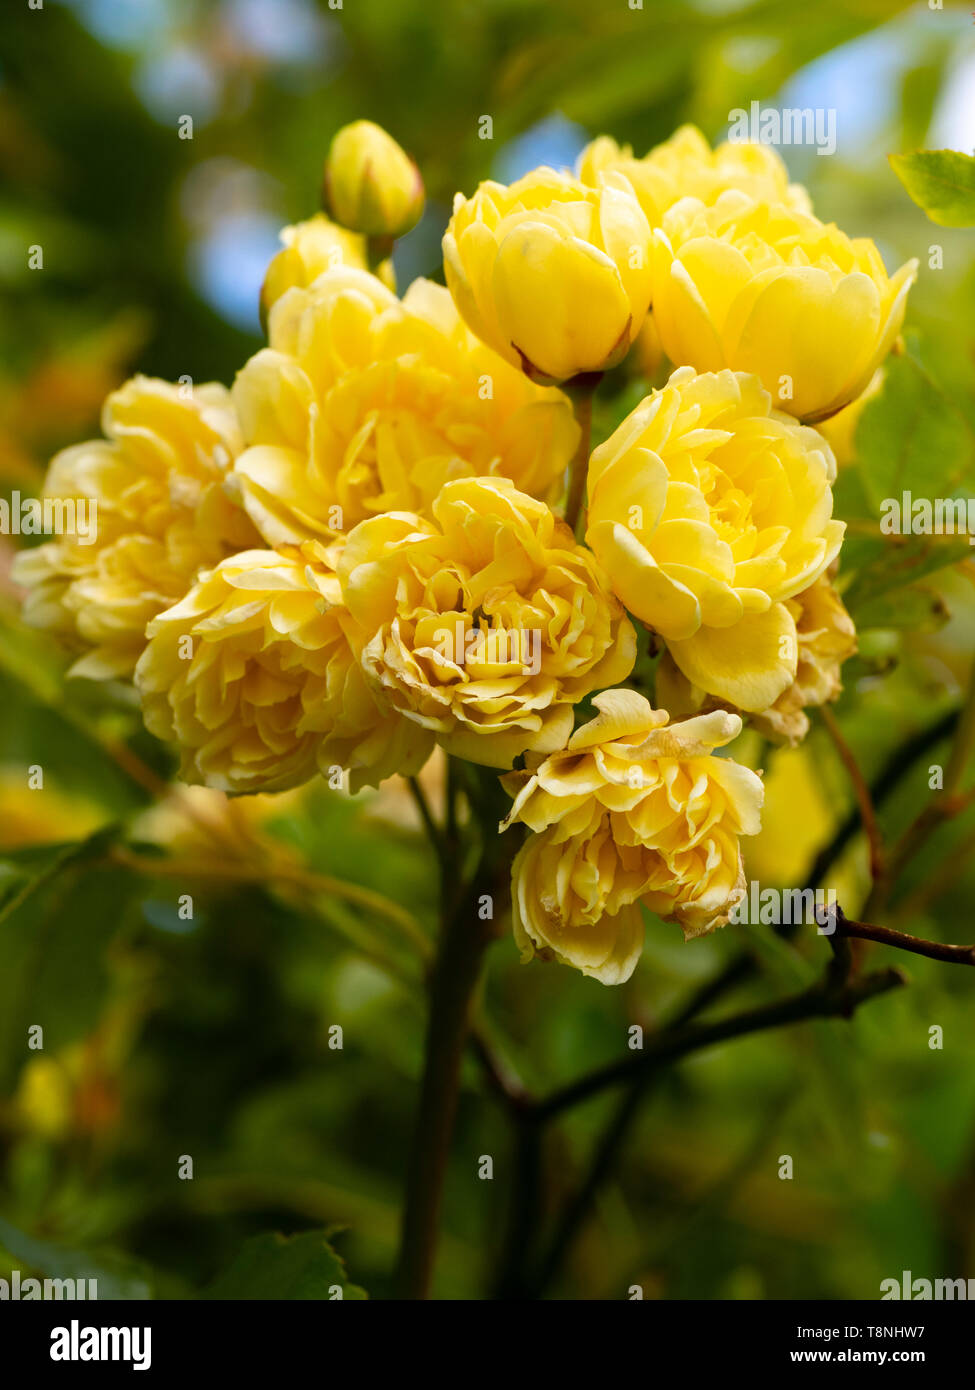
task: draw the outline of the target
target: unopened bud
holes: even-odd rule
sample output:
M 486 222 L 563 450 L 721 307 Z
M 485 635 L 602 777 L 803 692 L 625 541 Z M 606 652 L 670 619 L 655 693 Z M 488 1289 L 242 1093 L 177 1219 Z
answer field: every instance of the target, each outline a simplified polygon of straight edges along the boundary
M 322 202 L 330 216 L 342 226 L 370 237 L 397 238 L 412 229 L 421 217 L 425 201 L 423 184 L 418 168 L 397 143 L 380 127 L 370 121 L 358 121 L 342 128 L 333 139 L 325 167 Z

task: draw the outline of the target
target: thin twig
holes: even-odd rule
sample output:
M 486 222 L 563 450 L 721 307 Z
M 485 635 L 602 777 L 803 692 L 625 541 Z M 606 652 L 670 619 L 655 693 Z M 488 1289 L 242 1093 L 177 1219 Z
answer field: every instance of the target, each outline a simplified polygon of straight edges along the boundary
M 635 1121 L 640 1107 L 653 1087 L 663 1078 L 663 1068 L 644 1072 L 632 1081 L 605 1131 L 597 1143 L 584 1178 L 562 1214 L 554 1234 L 524 1292 L 524 1296 L 539 1297 L 557 1273 L 583 1225 L 601 1187 L 611 1172 Z
M 960 711 L 953 708 L 932 724 L 916 733 L 892 753 L 879 774 L 870 784 L 870 792 L 873 805 L 877 807 L 887 801 L 921 757 L 953 734 L 959 723 Z M 818 887 L 862 826 L 858 806 L 843 821 L 832 838 L 817 855 L 807 877 L 807 886 L 814 888 Z
M 874 916 L 881 912 L 888 902 L 892 889 L 908 865 L 920 852 L 943 823 L 961 813 L 971 801 L 971 795 L 962 793 L 961 788 L 967 766 L 975 744 L 975 662 L 973 662 L 965 699 L 958 717 L 941 788 L 937 789 L 919 814 L 898 839 L 891 852 L 883 875 L 877 879 L 863 909 L 866 916 Z
M 641 1054 L 605 1066 L 556 1091 L 538 1103 L 535 1113 L 537 1120 L 543 1121 L 611 1087 L 650 1070 L 721 1042 L 768 1029 L 817 1018 L 850 1016 L 862 1002 L 904 984 L 906 979 L 897 969 L 888 969 L 857 978 L 838 989 L 820 983 L 801 993 L 709 1024 L 689 1025 L 654 1037 Z
M 644 1072 L 632 1081 L 626 1094 L 602 1138 L 598 1142 L 586 1176 L 562 1216 L 557 1230 L 533 1280 L 531 1274 L 531 1256 L 534 1246 L 538 1207 L 530 1198 L 530 1191 L 538 1188 L 541 1157 L 540 1126 L 534 1123 L 533 1107 L 536 1102 L 523 1095 L 513 1117 L 522 1130 L 508 1233 L 495 1287 L 497 1298 L 536 1297 L 554 1274 L 584 1220 L 606 1175 L 611 1169 L 647 1094 L 663 1072 Z M 682 1027 L 754 971 L 753 958 L 743 953 L 695 991 L 664 1026 L 667 1031 Z
M 817 1017 L 850 1017 L 861 1002 L 905 983 L 900 971 L 887 970 L 851 981 L 852 959 L 847 942 L 831 938 L 834 957 L 822 980 L 815 987 L 791 998 L 708 1025 L 675 1024 L 655 1037 L 641 1056 L 606 1067 L 544 1099 L 526 1119 L 526 1128 L 537 1128 L 563 1110 L 622 1080 L 630 1080 L 627 1092 L 595 1149 L 585 1178 L 563 1212 L 552 1239 L 535 1272 L 520 1275 L 509 1269 L 498 1287 L 505 1297 L 538 1298 L 557 1272 L 578 1233 L 629 1132 L 648 1090 L 660 1080 L 668 1063 L 724 1040 Z M 530 1254 L 531 1223 L 520 1237 Z
M 410 792 L 419 812 L 423 824 L 432 847 L 442 865 L 446 863 L 445 847 L 443 837 L 430 809 L 426 796 L 416 777 L 410 777 L 406 779 Z
M 470 1049 L 477 1060 L 491 1089 L 507 1109 L 517 1111 L 530 1106 L 533 1102 L 531 1095 L 518 1075 L 501 1056 L 493 1045 L 483 1026 L 474 1025 L 471 1030 Z
M 234 860 L 208 859 L 204 860 L 180 859 L 139 855 L 123 848 L 112 850 L 110 856 L 114 861 L 148 877 L 187 879 L 211 879 L 233 883 L 255 883 L 293 887 L 315 896 L 326 896 L 346 901 L 379 916 L 398 929 L 425 958 L 432 954 L 432 942 L 411 913 L 377 891 L 355 883 L 279 862 L 250 864 Z
M 834 714 L 827 704 L 819 709 L 821 719 L 849 776 L 855 795 L 862 825 L 868 841 L 870 858 L 871 880 L 876 881 L 882 877 L 884 869 L 885 851 L 870 790 L 864 778 L 856 758 L 845 739 Z
M 959 842 L 951 846 L 937 863 L 929 866 L 923 882 L 906 897 L 899 899 L 893 914 L 894 920 L 911 921 L 919 917 L 936 901 L 955 886 L 955 878 L 947 868 L 948 864 L 966 864 L 975 853 L 975 832 L 964 836 Z
M 975 966 L 975 945 L 957 945 L 924 939 L 886 927 L 847 918 L 839 908 L 835 909 L 836 929 L 831 941 L 836 937 L 854 938 L 886 945 L 943 962 Z

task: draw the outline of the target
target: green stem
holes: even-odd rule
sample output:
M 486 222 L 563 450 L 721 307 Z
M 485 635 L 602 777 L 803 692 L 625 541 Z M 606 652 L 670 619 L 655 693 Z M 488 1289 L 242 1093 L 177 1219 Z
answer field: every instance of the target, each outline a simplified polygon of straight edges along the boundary
M 367 263 L 371 273 L 378 275 L 381 265 L 392 256 L 394 244 L 394 238 L 387 236 L 367 236 L 366 241 Z
M 599 373 L 575 379 L 564 387 L 572 402 L 576 420 L 580 428 L 580 440 L 570 465 L 565 515 L 566 522 L 575 534 L 577 529 L 586 487 L 590 449 L 593 395 L 600 379 Z

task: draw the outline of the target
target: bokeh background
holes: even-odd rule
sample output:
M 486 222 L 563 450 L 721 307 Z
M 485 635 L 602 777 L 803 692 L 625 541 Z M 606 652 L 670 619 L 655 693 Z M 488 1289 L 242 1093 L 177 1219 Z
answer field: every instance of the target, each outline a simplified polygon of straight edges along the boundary
M 876 240 L 890 269 L 917 255 L 922 269 L 910 304 L 908 344 L 932 393 L 903 483 L 920 495 L 964 478 L 975 424 L 975 262 L 972 232 L 935 228 L 902 190 L 885 155 L 919 147 L 975 148 L 975 30 L 969 9 L 881 0 L 824 0 L 798 9 L 779 0 L 645 0 L 642 10 L 584 0 L 346 0 L 341 10 L 313 0 L 51 0 L 5 7 L 0 29 L 0 490 L 36 494 L 52 452 L 96 432 L 103 395 L 132 372 L 228 381 L 261 342 L 256 295 L 280 227 L 315 211 L 323 152 L 338 125 L 363 116 L 384 124 L 419 161 L 429 192 L 424 221 L 396 248 L 398 282 L 439 271 L 439 243 L 453 194 L 490 175 L 507 180 L 539 163 L 570 164 L 588 138 L 605 130 L 643 152 L 687 119 L 720 138 L 732 109 L 750 104 L 836 108 L 837 153 L 784 149 L 792 177 L 808 184 L 819 216 Z M 353 1283 L 380 1297 L 389 1287 L 422 1042 L 422 970 L 415 936 L 434 933 L 437 875 L 406 789 L 395 782 L 352 800 L 319 784 L 283 796 L 240 801 L 172 788 L 170 755 L 146 736 L 128 691 L 64 679 L 65 657 L 21 624 L 9 567 L 16 539 L 0 536 L 0 1271 L 99 1276 L 101 1296 L 196 1296 L 231 1266 L 249 1236 L 330 1229 Z M 555 1297 L 620 1298 L 637 1282 L 649 1298 L 877 1298 L 883 1277 L 975 1275 L 975 977 L 960 969 L 911 958 L 911 988 L 869 1003 L 856 1017 L 738 1041 L 687 1060 L 647 1097 L 611 1175 L 542 1292 Z M 937 739 L 901 767 L 897 752 L 958 705 L 975 644 L 972 560 L 895 577 L 870 512 L 872 476 L 849 462 L 836 493 L 857 572 L 861 652 L 848 666 L 838 719 L 868 778 L 899 766 L 880 808 L 885 832 L 901 831 L 928 794 L 928 767 L 946 756 Z M 685 947 L 676 928 L 654 924 L 634 979 L 615 991 L 556 966 L 522 966 L 507 935 L 493 947 L 481 1012 L 504 1058 L 540 1093 L 622 1053 L 630 1024 L 652 1027 L 744 945 L 761 969 L 725 1008 L 771 998 L 815 977 L 827 950 L 807 929 L 788 947 L 760 928 L 732 928 Z M 439 1297 L 480 1298 L 496 1287 L 516 1158 L 509 1128 L 473 1062 L 465 1073 L 435 1289 Z M 773 750 L 745 738 L 741 754 L 767 770 L 765 831 L 748 849 L 749 874 L 769 885 L 800 886 L 854 807 L 848 777 L 819 723 L 799 750 Z M 975 810 L 942 826 L 896 888 L 886 920 L 926 936 L 973 939 Z M 580 1177 L 614 1102 L 605 1096 L 567 1114 L 547 1133 L 536 1216 L 543 1235 Z M 868 885 L 864 836 L 850 833 L 826 880 L 852 912 Z M 477 1178 L 479 1155 L 494 1156 L 494 1180 Z M 27 767 L 43 766 L 44 790 L 28 790 Z M 25 1047 L 33 1024 L 44 1026 L 43 1052 Z M 44 245 L 44 270 L 27 268 L 31 244 Z M 477 138 L 481 116 L 493 117 L 493 140 Z M 193 1180 L 178 1177 L 180 1155 L 193 1157 Z M 183 115 L 193 115 L 193 140 L 177 137 Z M 928 268 L 931 245 L 943 247 L 943 269 Z M 794 1178 L 780 1179 L 780 1155 L 793 1157 Z M 425 774 L 436 805 L 439 768 Z

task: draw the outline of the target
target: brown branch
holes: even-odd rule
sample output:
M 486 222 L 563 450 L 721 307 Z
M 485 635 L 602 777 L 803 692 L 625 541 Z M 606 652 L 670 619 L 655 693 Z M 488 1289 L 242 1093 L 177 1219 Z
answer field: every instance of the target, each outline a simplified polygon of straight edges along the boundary
M 870 790 L 854 755 L 842 733 L 837 720 L 829 706 L 823 705 L 819 711 L 821 719 L 849 776 L 855 795 L 862 825 L 868 841 L 869 848 L 871 879 L 875 882 L 882 878 L 885 864 L 885 850 Z
M 905 983 L 905 977 L 897 969 L 887 969 L 836 984 L 833 971 L 822 982 L 798 994 L 709 1024 L 684 1026 L 655 1036 L 642 1053 L 596 1070 L 553 1093 L 539 1102 L 534 1111 L 536 1120 L 544 1121 L 610 1087 L 693 1053 L 730 1039 L 815 1018 L 850 1017 L 860 1004 Z
M 606 1066 L 536 1102 L 533 1113 L 536 1120 L 547 1120 L 554 1115 L 627 1078 L 636 1078 L 663 1062 L 669 1062 L 720 1041 L 815 1017 L 848 1016 L 865 1000 L 906 982 L 898 970 L 888 970 L 852 978 L 853 961 L 845 937 L 872 941 L 948 963 L 975 965 L 975 945 L 956 945 L 927 940 L 878 925 L 847 918 L 839 906 L 826 908 L 826 919 L 834 928 L 828 934 L 834 957 L 822 981 L 810 989 L 780 1001 L 707 1025 L 674 1026 L 657 1035 L 642 1055 Z M 735 975 L 741 964 L 733 961 L 730 974 Z M 714 984 L 708 986 L 714 996 Z
M 954 879 L 948 869 L 948 865 L 966 863 L 975 852 L 975 832 L 964 837 L 950 848 L 935 864 L 929 866 L 923 882 L 909 894 L 898 901 L 893 915 L 895 920 L 909 921 L 923 914 L 929 907 L 954 886 Z
M 587 1176 L 564 1212 L 558 1230 L 536 1277 L 530 1274 L 539 1209 L 538 1192 L 541 1185 L 542 1127 L 534 1122 L 535 1098 L 523 1089 L 509 1103 L 509 1111 L 517 1127 L 517 1153 L 514 1165 L 515 1179 L 507 1232 L 495 1286 L 495 1296 L 500 1299 L 537 1297 L 585 1219 L 599 1189 L 624 1144 L 642 1102 L 663 1073 L 647 1071 L 632 1080 L 613 1120 L 596 1146 Z M 668 1031 L 685 1025 L 755 971 L 753 957 L 743 954 L 732 961 L 712 978 L 696 989 L 664 1026 Z
M 957 945 L 928 940 L 889 928 L 848 918 L 843 914 L 841 909 L 835 908 L 835 935 L 841 938 L 853 938 L 882 944 L 944 962 L 975 966 L 975 945 Z
M 922 757 L 955 732 L 960 720 L 960 710 L 952 709 L 930 725 L 914 734 L 892 753 L 870 786 L 871 800 L 875 807 L 884 804 L 899 787 Z M 851 810 L 832 838 L 818 853 L 807 876 L 807 885 L 814 888 L 821 884 L 831 867 L 835 864 L 862 826 L 858 807 Z
M 651 1086 L 660 1079 L 664 1066 L 717 1043 L 772 1028 L 821 1017 L 851 1017 L 860 1003 L 906 983 L 902 973 L 891 968 L 851 980 L 853 961 L 847 942 L 830 938 L 834 957 L 821 982 L 801 994 L 707 1025 L 675 1024 L 655 1037 L 642 1055 L 605 1067 L 565 1087 L 521 1114 L 519 1156 L 531 1160 L 531 1182 L 523 1184 L 520 1201 L 516 1198 L 507 1255 L 497 1289 L 497 1297 L 539 1298 L 565 1257 L 632 1126 L 640 1104 Z M 628 1082 L 626 1094 L 608 1127 L 596 1145 L 584 1181 L 564 1209 L 551 1240 L 536 1268 L 524 1273 L 525 1251 L 531 1259 L 534 1207 L 530 1199 L 539 1184 L 540 1126 L 565 1110 L 620 1082 Z M 677 1017 L 687 1016 L 690 1006 Z M 699 996 L 707 1000 L 707 988 Z
M 469 1043 L 470 1050 L 480 1066 L 490 1088 L 505 1107 L 516 1114 L 533 1103 L 531 1095 L 520 1078 L 495 1049 L 483 1029 L 475 1026 L 470 1030 Z

